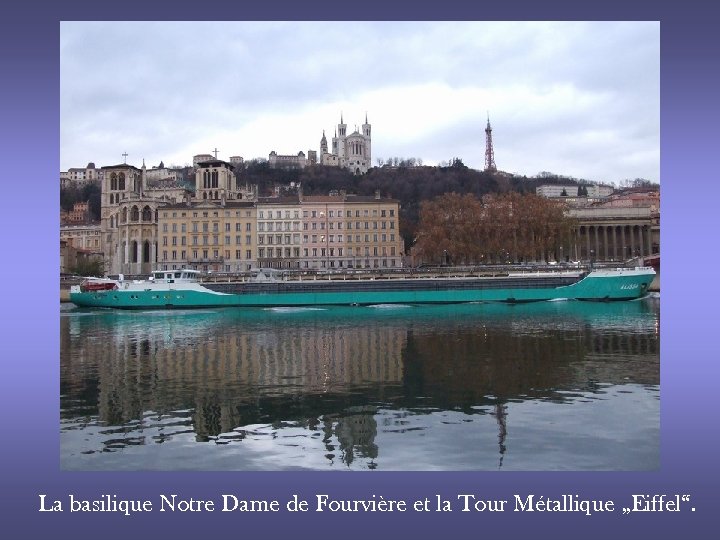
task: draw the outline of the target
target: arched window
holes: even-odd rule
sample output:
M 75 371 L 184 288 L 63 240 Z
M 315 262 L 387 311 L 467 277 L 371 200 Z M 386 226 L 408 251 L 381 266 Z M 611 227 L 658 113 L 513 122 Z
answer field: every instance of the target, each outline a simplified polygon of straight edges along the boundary
M 123 223 L 127 223 L 127 219 L 128 217 L 127 213 L 127 209 L 125 206 L 122 210 L 121 217 L 121 222 Z
M 110 216 L 110 228 L 114 228 L 114 216 Z
M 143 263 L 149 263 L 150 261 L 150 242 L 146 240 L 143 245 L 143 255 L 142 259 Z
M 111 190 L 117 190 L 118 188 L 118 181 L 116 173 L 112 173 L 111 176 Z
M 145 222 L 151 222 L 152 220 L 152 211 L 149 206 L 146 205 L 143 209 L 142 216 L 142 221 Z M 147 262 L 149 261 L 144 261 Z
M 131 248 L 131 252 L 130 254 L 131 260 L 130 262 L 134 263 L 138 262 L 138 252 L 137 254 L 138 245 L 137 241 L 132 241 L 131 245 L 130 243 Z
M 139 210 L 137 206 L 133 205 L 131 209 L 131 211 L 130 220 L 134 222 L 139 221 Z
M 124 173 L 120 173 L 119 175 L 118 188 L 119 190 L 123 191 L 126 189 L 125 186 L 125 175 Z

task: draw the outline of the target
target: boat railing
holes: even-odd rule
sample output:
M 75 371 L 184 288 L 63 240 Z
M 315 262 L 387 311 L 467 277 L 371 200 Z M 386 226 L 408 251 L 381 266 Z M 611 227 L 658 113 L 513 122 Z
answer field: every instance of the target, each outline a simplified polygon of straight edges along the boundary
M 594 269 L 624 267 L 619 263 L 609 263 L 585 263 L 527 264 L 493 265 L 439 266 L 388 268 L 340 268 L 324 270 L 318 269 L 259 269 L 241 272 L 216 272 L 199 276 L 199 281 L 207 283 L 227 283 L 267 281 L 273 282 L 288 281 L 328 281 L 414 279 L 488 277 L 503 277 L 509 274 L 522 275 L 537 275 L 581 273 Z

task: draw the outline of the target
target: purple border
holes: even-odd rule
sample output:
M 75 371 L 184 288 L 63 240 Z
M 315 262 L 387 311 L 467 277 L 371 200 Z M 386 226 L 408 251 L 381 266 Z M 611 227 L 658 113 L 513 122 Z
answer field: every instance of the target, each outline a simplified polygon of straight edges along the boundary
M 501 534 L 509 539 L 522 536 L 604 538 L 613 533 L 619 537 L 696 538 L 713 535 L 712 512 L 717 506 L 717 445 L 715 381 L 717 354 L 708 337 L 717 332 L 717 293 L 703 284 L 714 268 L 716 243 L 705 236 L 712 231 L 711 206 L 717 199 L 716 165 L 708 163 L 717 151 L 718 79 L 715 18 L 702 11 L 704 4 L 685 1 L 672 8 L 624 2 L 619 10 L 605 2 L 586 7 L 583 3 L 514 3 L 506 7 L 450 1 L 439 4 L 406 6 L 387 3 L 362 14 L 367 19 L 517 19 L 623 19 L 662 20 L 662 149 L 663 233 L 662 406 L 662 471 L 651 473 L 385 473 L 74 473 L 59 471 L 57 267 L 59 108 L 59 21 L 87 19 L 273 19 L 341 19 L 357 16 L 346 10 L 307 3 L 273 3 L 272 8 L 180 1 L 165 6 L 147 2 L 102 3 L 82 2 L 36 6 L 25 4 L 5 14 L 0 40 L 3 87 L 1 132 L 3 153 L 5 254 L 2 271 L 6 288 L 3 331 L 2 401 L 6 422 L 0 448 L 3 471 L 0 505 L 4 531 L 12 537 L 92 537 L 232 535 L 239 538 L 259 533 L 264 538 L 336 535 L 346 538 L 387 537 L 429 538 Z M 217 498 L 222 492 L 255 499 L 312 498 L 315 493 L 327 493 L 336 498 L 365 498 L 374 494 L 409 500 L 439 494 L 448 499 L 463 492 L 496 499 L 531 493 L 553 497 L 566 493 L 592 499 L 615 499 L 619 506 L 635 493 L 689 494 L 696 511 L 620 514 L 495 513 L 319 514 L 315 512 L 300 514 L 147 514 L 130 517 L 114 514 L 38 513 L 40 493 L 66 500 L 69 494 L 92 499 L 109 492 L 128 499 L 155 498 L 162 492 L 198 498 Z M 689 264 L 706 270 L 689 278 Z

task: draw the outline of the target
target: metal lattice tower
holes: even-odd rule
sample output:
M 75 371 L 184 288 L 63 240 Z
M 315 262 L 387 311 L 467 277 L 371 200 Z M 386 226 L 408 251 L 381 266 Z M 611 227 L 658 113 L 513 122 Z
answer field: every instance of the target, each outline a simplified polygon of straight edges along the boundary
M 485 165 L 485 170 L 494 172 L 497 170 L 494 158 L 494 153 L 492 139 L 492 129 L 490 125 L 489 116 L 488 112 L 487 125 L 485 130 L 486 136 Z

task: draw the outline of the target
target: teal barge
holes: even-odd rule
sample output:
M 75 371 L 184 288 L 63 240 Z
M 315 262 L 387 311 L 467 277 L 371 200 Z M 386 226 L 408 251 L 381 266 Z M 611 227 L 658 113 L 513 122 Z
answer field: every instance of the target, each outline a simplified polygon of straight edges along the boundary
M 400 277 L 351 279 L 347 276 L 330 279 L 292 279 L 286 276 L 281 279 L 264 279 L 248 281 L 202 283 L 197 270 L 155 271 L 148 280 L 90 279 L 70 289 L 70 301 L 79 306 L 127 309 L 179 309 L 221 307 L 281 307 L 335 305 L 424 304 L 480 302 L 521 303 L 564 299 L 594 301 L 631 300 L 645 296 L 655 275 L 653 268 L 632 268 L 598 269 L 587 272 L 578 270 L 546 272 L 508 273 L 501 275 L 461 277 L 428 277 L 404 275 Z

